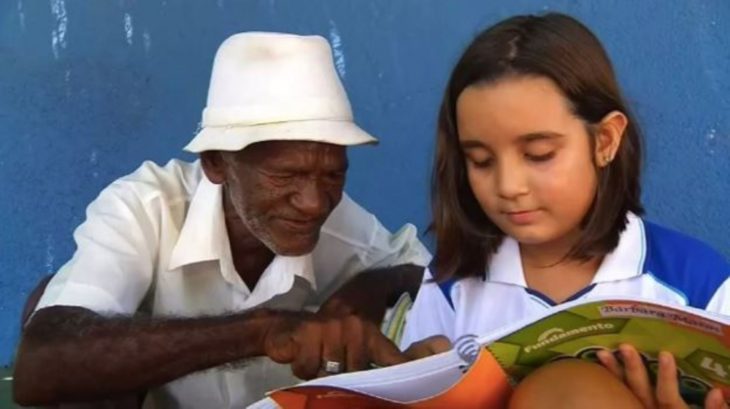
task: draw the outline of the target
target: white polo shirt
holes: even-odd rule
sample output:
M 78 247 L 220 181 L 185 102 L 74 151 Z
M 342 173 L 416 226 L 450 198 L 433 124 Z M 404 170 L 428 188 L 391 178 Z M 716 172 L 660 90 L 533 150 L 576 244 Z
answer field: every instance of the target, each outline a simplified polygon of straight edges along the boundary
M 233 264 L 223 211 L 221 186 L 209 182 L 202 172 L 200 164 L 173 160 L 163 167 L 147 161 L 135 172 L 112 183 L 88 207 L 86 220 L 74 232 L 77 249 L 74 256 L 54 275 L 36 309 L 56 305 L 79 306 L 104 314 L 131 315 L 142 310 L 156 316 L 191 317 L 241 312 L 256 307 L 264 307 L 297 310 L 318 305 L 349 279 L 364 269 L 406 263 L 426 265 L 431 256 L 417 238 L 416 229 L 408 224 L 393 235 L 373 216 L 345 195 L 323 226 L 319 241 L 313 253 L 298 257 L 276 256 L 253 289 L 249 289 L 237 273 Z M 149 393 L 144 408 L 241 408 L 263 397 L 266 391 L 298 382 L 287 365 L 279 365 L 266 358 L 254 358 L 241 365 L 227 365 L 185 376 Z
M 716 252 L 703 243 L 681 234 L 645 221 L 633 214 L 629 214 L 627 227 L 621 235 L 617 248 L 605 257 L 590 285 L 570 297 L 567 301 L 600 297 L 638 297 L 670 304 L 687 305 L 730 316 L 730 265 Z M 428 282 L 434 277 L 428 268 L 412 309 L 407 316 L 406 327 L 400 345 L 404 349 L 414 342 L 433 335 L 444 334 L 453 341 L 462 335 L 471 334 L 482 336 L 514 322 L 540 315 L 555 305 L 549 298 L 527 287 L 521 262 L 519 245 L 514 239 L 506 237 L 491 261 L 484 277 L 473 277 L 440 283 Z

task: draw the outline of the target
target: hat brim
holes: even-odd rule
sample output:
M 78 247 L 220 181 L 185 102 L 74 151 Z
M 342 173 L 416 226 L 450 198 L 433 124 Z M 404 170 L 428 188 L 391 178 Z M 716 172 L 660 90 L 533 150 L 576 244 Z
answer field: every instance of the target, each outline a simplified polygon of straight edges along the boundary
M 378 140 L 350 121 L 320 120 L 311 120 L 307 121 L 297 121 L 249 126 L 207 127 L 202 129 L 184 149 L 189 152 L 196 153 L 213 150 L 230 151 L 239 151 L 252 144 L 265 141 L 309 141 L 348 146 L 367 144 L 377 144 Z

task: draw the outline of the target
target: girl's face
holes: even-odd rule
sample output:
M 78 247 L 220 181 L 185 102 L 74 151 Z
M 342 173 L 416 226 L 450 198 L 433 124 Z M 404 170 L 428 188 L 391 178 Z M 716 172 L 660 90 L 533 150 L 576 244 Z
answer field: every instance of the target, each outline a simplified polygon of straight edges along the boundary
M 589 210 L 595 196 L 597 187 L 597 174 L 594 156 L 585 122 L 571 112 L 568 101 L 554 82 L 545 77 L 531 76 L 515 76 L 484 85 L 480 84 L 467 87 L 458 97 L 456 109 L 460 145 L 466 160 L 468 177 L 473 193 L 490 220 L 505 233 L 525 245 L 540 245 L 577 237 L 580 223 Z

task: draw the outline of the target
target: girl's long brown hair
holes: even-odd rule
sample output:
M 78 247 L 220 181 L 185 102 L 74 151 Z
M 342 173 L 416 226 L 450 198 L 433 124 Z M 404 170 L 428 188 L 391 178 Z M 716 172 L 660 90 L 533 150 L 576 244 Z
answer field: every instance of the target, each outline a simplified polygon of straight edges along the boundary
M 627 212 L 643 213 L 640 197 L 641 141 L 640 132 L 621 94 L 609 59 L 598 39 L 581 23 L 569 16 L 554 13 L 541 16 L 516 16 L 503 21 L 481 32 L 466 49 L 451 74 L 439 112 L 435 158 L 432 177 L 432 222 L 430 229 L 436 238 L 436 251 L 432 268 L 436 281 L 442 281 L 454 277 L 485 276 L 489 261 L 503 240 L 504 233 L 490 221 L 475 198 L 468 181 L 464 156 L 460 147 L 456 122 L 456 101 L 464 89 L 471 85 L 495 82 L 507 76 L 522 75 L 546 77 L 554 81 L 570 103 L 574 114 L 585 121 L 589 131 L 611 111 L 620 111 L 628 117 L 628 126 L 614 160 L 604 168 L 598 169 L 598 186 L 594 202 L 582 222 L 582 236 L 566 257 L 573 259 L 586 260 L 609 253 L 617 246 L 620 234 L 625 229 Z

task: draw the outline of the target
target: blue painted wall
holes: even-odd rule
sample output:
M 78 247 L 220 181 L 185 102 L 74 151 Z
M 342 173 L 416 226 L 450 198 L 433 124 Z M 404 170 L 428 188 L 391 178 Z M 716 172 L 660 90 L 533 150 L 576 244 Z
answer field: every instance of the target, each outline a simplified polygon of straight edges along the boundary
M 450 68 L 469 39 L 481 28 L 513 14 L 551 10 L 567 12 L 583 20 L 599 35 L 612 57 L 623 86 L 645 130 L 648 147 L 644 196 L 651 218 L 700 237 L 730 256 L 730 62 L 730 1 L 677 1 L 655 0 L 572 1 L 396 0 L 262 0 L 256 1 L 196 0 L 0 0 L 0 365 L 11 363 L 18 334 L 18 316 L 24 299 L 39 277 L 57 270 L 73 253 L 72 231 L 83 219 L 85 206 L 112 180 L 135 169 L 146 158 L 162 163 L 173 157 L 187 157 L 180 151 L 195 132 L 206 95 L 210 65 L 218 44 L 232 33 L 248 30 L 272 30 L 323 34 L 334 44 L 339 66 L 360 124 L 382 139 L 379 148 L 352 148 L 348 191 L 392 228 L 411 220 L 423 229 L 427 222 L 427 173 L 430 167 L 435 111 Z

